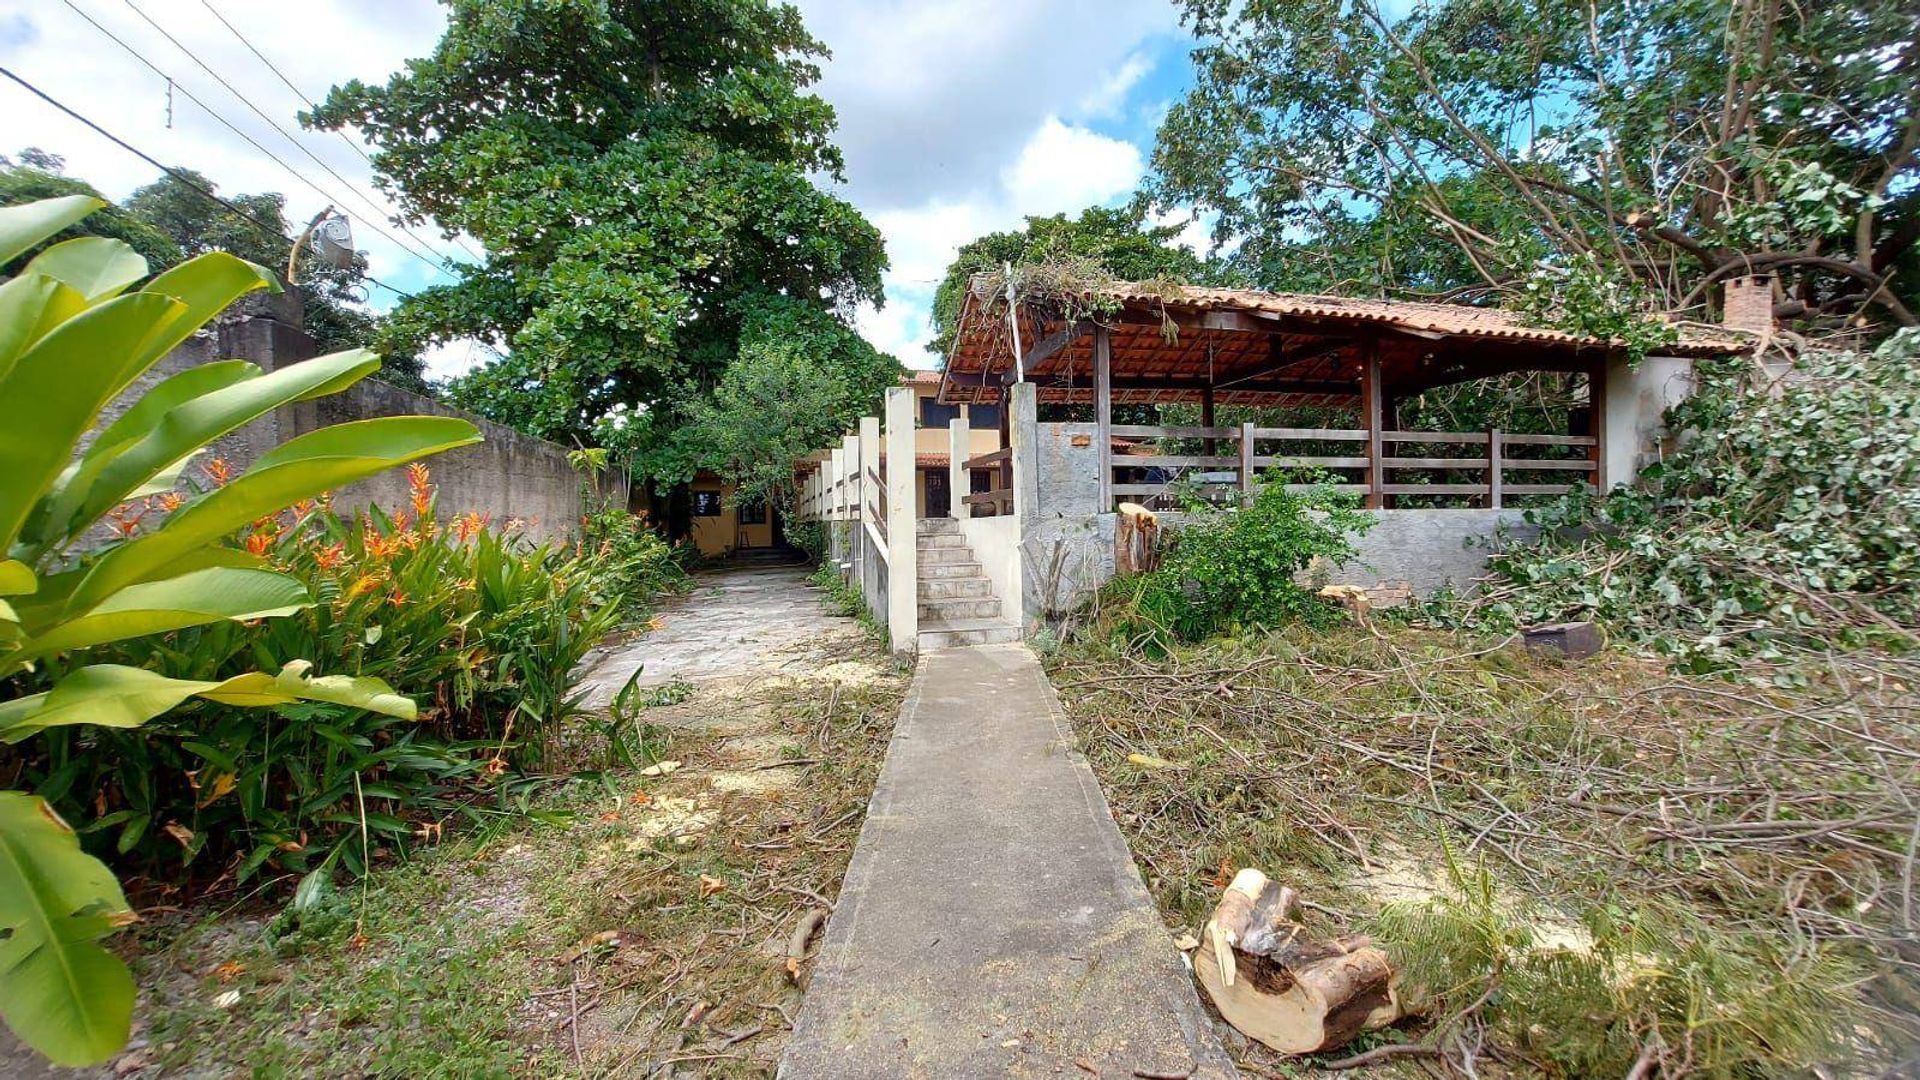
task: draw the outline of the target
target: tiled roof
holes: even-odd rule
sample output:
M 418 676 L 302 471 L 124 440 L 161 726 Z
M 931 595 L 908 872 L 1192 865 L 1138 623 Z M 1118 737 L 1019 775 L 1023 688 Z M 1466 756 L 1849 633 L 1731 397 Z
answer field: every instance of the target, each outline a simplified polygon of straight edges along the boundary
M 946 467 L 950 460 L 950 455 L 946 453 L 916 453 L 915 458 L 916 467 Z
M 942 379 L 942 372 L 935 370 L 913 370 L 902 377 L 902 385 L 939 385 Z
M 1107 293 L 1124 302 L 1157 304 L 1165 300 L 1172 306 L 1211 310 L 1228 310 L 1376 323 L 1419 332 L 1509 340 L 1574 345 L 1606 345 L 1604 340 L 1563 331 L 1526 325 L 1517 313 L 1500 309 L 1415 301 L 1383 300 L 1191 286 L 1178 286 L 1179 299 L 1123 281 L 1112 286 Z M 1679 348 L 1689 352 L 1724 353 L 1743 351 L 1753 343 L 1737 332 L 1682 327 Z

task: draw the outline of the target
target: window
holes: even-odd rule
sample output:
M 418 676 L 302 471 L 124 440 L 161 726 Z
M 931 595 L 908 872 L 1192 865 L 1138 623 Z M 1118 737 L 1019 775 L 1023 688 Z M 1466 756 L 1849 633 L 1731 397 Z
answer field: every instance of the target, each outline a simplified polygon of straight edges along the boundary
M 920 398 L 920 417 L 922 426 L 944 428 L 959 415 L 959 406 L 940 403 L 934 396 Z
M 979 429 L 997 428 L 1001 421 L 1001 406 L 997 404 L 976 403 L 969 406 L 969 423 L 971 427 Z
M 760 525 L 765 524 L 767 519 L 766 506 L 763 500 L 757 498 L 739 504 L 737 511 L 739 525 Z
M 712 490 L 701 490 L 693 492 L 693 512 L 695 517 L 717 517 L 721 515 L 722 497 L 721 492 Z
M 974 469 L 970 471 L 970 481 L 971 493 L 976 494 L 984 493 L 993 490 L 995 478 L 995 469 Z

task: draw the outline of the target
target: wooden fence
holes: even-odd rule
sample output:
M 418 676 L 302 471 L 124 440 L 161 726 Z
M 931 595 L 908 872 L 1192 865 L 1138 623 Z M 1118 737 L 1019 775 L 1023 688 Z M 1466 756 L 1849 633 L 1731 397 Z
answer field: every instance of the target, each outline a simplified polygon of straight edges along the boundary
M 1111 443 L 1101 448 L 1103 477 L 1114 501 L 1167 505 L 1177 484 L 1188 486 L 1203 497 L 1216 498 L 1251 492 L 1268 469 L 1326 470 L 1339 478 L 1335 487 L 1362 495 L 1369 507 L 1385 507 L 1389 498 L 1429 497 L 1499 509 L 1512 496 L 1561 494 L 1573 486 L 1567 475 L 1590 481 L 1599 468 L 1599 441 L 1596 437 L 1480 432 L 1424 432 L 1302 428 L 1165 426 L 1112 424 L 1113 438 L 1153 440 L 1162 444 L 1139 453 L 1112 453 Z M 1166 441 L 1197 441 L 1203 443 L 1200 453 L 1164 452 Z M 1221 452 L 1220 443 L 1228 443 L 1232 452 Z

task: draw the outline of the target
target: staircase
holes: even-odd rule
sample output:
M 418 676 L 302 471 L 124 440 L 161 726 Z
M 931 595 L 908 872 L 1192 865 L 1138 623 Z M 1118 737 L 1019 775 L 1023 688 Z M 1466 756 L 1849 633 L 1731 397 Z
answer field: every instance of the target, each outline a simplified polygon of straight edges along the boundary
M 957 520 L 941 517 L 921 519 L 917 522 L 918 610 L 918 650 L 924 651 L 955 646 L 1014 642 L 1021 638 L 1019 626 L 1005 622 L 1000 601 L 966 541 Z

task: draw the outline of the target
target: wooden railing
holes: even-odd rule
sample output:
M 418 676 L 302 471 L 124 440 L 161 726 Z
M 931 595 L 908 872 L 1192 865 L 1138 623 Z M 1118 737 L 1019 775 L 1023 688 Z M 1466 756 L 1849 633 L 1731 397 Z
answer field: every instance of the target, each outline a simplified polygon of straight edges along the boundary
M 973 470 L 993 468 L 994 484 L 988 491 L 964 494 L 963 501 L 976 514 L 997 516 L 1011 514 L 1013 509 L 1012 452 L 1010 448 L 1003 448 L 967 459 L 965 465 L 970 477 Z
M 1470 501 L 1489 508 L 1502 508 L 1510 496 L 1559 494 L 1571 489 L 1573 483 L 1532 478 L 1513 484 L 1509 474 L 1578 474 L 1587 479 L 1598 471 L 1599 442 L 1596 437 L 1480 432 L 1424 432 L 1305 428 L 1264 428 L 1248 424 L 1235 427 L 1112 425 L 1113 436 L 1162 440 L 1205 440 L 1208 444 L 1231 443 L 1235 452 L 1114 454 L 1106 447 L 1102 456 L 1115 500 L 1170 505 L 1173 486 L 1180 482 L 1202 497 L 1216 499 L 1253 491 L 1266 469 L 1318 469 L 1333 473 L 1337 489 L 1361 494 L 1375 508 L 1412 497 Z M 1510 453 L 1517 447 L 1584 450 L 1580 457 L 1519 457 Z M 1441 452 L 1423 456 L 1406 447 L 1435 447 Z M 1401 479 L 1413 471 L 1431 474 L 1425 478 Z M 1300 451 L 1287 453 L 1284 444 L 1294 444 Z

